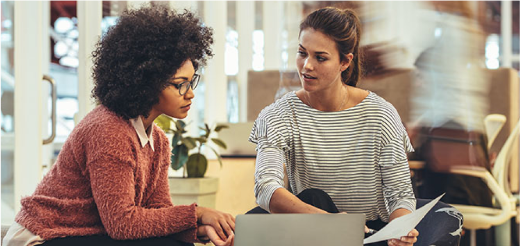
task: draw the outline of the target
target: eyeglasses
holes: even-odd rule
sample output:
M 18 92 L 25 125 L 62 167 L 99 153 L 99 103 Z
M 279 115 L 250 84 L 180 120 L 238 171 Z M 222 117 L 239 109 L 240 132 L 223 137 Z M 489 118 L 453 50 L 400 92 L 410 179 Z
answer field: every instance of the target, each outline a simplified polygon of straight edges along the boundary
M 174 82 L 169 82 L 169 84 L 173 86 L 179 90 L 179 94 L 182 96 L 186 94 L 191 86 L 192 90 L 194 90 L 197 86 L 199 82 L 200 78 L 200 75 L 196 74 L 194 74 L 191 81 L 185 81 L 179 84 L 173 83 Z

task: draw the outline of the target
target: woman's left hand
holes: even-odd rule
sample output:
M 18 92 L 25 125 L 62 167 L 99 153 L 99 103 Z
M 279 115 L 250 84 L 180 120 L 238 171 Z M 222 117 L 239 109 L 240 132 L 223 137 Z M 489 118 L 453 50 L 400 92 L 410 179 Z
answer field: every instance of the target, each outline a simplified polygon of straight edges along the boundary
M 198 237 L 205 240 L 205 239 L 209 239 L 214 245 L 219 246 L 232 246 L 234 242 L 234 234 L 229 235 L 225 240 L 221 239 L 215 230 L 211 225 L 199 225 L 198 233 Z
M 417 243 L 417 238 L 419 234 L 419 232 L 415 229 L 413 229 L 413 230 L 409 232 L 407 236 L 404 236 L 399 239 L 391 239 L 387 241 L 388 245 L 391 246 L 412 246 L 416 241 Z

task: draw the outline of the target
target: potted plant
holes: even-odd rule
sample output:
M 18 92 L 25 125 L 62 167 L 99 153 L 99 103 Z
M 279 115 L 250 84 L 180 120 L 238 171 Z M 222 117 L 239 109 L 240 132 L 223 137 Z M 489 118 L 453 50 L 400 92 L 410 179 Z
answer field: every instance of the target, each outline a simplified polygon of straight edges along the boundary
M 204 147 L 211 149 L 215 154 L 222 168 L 222 160 L 220 154 L 212 146 L 208 145 L 210 141 L 220 147 L 226 149 L 226 144 L 220 139 L 211 137 L 211 132 L 219 132 L 229 126 L 220 124 L 211 129 L 207 123 L 200 127 L 202 133 L 198 137 L 186 136 L 186 123 L 181 120 L 176 120 L 164 115 L 162 115 L 156 118 L 155 123 L 168 134 L 172 134 L 171 166 L 173 170 L 178 170 L 184 166 L 183 178 L 178 178 L 172 177 L 169 179 L 170 187 L 170 195 L 174 204 L 189 204 L 196 202 L 202 206 L 215 208 L 215 204 L 216 192 L 218 188 L 218 178 L 214 177 L 205 177 L 208 164 L 208 160 L 202 151 Z

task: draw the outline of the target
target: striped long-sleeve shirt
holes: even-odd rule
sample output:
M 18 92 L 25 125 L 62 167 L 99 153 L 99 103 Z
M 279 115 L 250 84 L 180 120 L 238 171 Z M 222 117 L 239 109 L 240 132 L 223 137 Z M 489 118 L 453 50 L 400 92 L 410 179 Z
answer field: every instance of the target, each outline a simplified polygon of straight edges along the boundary
M 388 222 L 389 214 L 399 208 L 415 211 L 415 199 L 411 184 L 409 168 L 406 153 L 413 150 L 399 115 L 392 105 L 372 92 L 358 105 L 338 112 L 326 112 L 317 110 L 306 105 L 296 96 L 295 92 L 290 92 L 269 106 L 262 110 L 254 124 L 249 140 L 257 145 L 257 155 L 255 177 L 255 195 L 260 206 L 268 211 L 271 197 L 275 190 L 284 187 L 283 179 L 284 175 L 283 167 L 286 166 L 290 189 L 293 194 L 297 194 L 308 188 L 318 188 L 328 193 L 340 211 L 352 213 L 365 213 L 367 220 L 375 220 L 379 218 Z

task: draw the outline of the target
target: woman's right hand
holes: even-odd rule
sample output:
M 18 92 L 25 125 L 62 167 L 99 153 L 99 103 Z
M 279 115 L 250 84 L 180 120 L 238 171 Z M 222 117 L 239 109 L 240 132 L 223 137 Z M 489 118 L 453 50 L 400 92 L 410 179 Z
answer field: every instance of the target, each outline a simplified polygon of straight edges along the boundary
M 233 234 L 228 237 L 225 241 L 220 238 L 213 227 L 209 225 L 202 225 L 198 227 L 198 230 L 197 235 L 199 238 L 208 239 L 216 246 L 232 246 L 234 241 L 234 236 Z
M 213 228 L 216 233 L 222 240 L 222 241 L 226 241 L 232 235 L 234 235 L 235 223 L 235 218 L 230 214 L 218 211 L 210 208 L 202 207 L 196 207 L 197 221 L 203 225 L 209 225 Z

